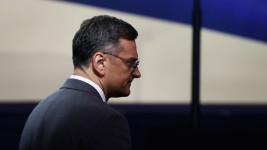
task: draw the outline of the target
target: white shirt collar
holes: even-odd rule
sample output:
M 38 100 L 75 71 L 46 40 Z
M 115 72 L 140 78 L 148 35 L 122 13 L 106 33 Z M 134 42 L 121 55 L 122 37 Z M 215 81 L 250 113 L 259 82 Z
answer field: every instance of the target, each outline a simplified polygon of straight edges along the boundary
M 71 75 L 70 78 L 72 79 L 76 79 L 87 83 L 92 86 L 97 90 L 101 97 L 104 102 L 106 102 L 106 98 L 104 92 L 103 91 L 97 84 L 90 80 L 81 76 L 75 75 Z

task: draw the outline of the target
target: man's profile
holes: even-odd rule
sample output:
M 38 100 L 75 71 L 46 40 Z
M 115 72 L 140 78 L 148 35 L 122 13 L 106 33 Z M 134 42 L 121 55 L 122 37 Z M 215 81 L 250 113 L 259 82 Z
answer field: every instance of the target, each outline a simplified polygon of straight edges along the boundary
M 127 150 L 131 149 L 131 138 L 129 125 L 125 117 L 121 113 L 105 103 L 112 97 L 121 97 L 129 95 L 132 81 L 136 78 L 140 78 L 141 74 L 138 68 L 139 63 L 137 49 L 135 40 L 138 35 L 137 31 L 128 23 L 115 17 L 104 15 L 100 15 L 83 21 L 79 29 L 73 38 L 72 53 L 72 58 L 74 67 L 73 74 L 65 82 L 63 86 L 48 96 L 35 107 L 28 118 L 23 130 L 19 147 L 20 150 Z

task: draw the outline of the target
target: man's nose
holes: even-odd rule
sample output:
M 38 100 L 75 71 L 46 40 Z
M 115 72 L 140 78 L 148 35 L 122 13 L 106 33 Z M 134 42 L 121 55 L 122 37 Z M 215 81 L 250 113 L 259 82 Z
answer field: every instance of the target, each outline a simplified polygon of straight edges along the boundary
M 135 78 L 140 78 L 141 77 L 141 73 L 138 67 L 136 67 L 133 71 L 132 73 Z

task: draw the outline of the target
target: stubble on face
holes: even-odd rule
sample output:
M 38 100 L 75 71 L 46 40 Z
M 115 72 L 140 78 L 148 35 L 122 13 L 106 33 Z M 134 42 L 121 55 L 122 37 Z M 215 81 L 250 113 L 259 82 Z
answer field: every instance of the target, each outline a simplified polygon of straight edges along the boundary
M 125 97 L 130 95 L 131 91 L 130 89 L 132 81 L 134 80 L 134 77 L 132 75 L 131 69 L 129 66 L 129 64 L 127 64 L 123 61 L 117 58 L 114 58 L 116 59 L 112 62 L 110 62 L 114 64 L 111 64 L 110 75 L 111 84 L 112 84 L 110 88 L 111 92 L 110 93 L 110 97 Z M 136 45 L 135 41 L 131 41 L 123 39 L 120 39 L 121 50 L 117 55 L 128 60 L 134 60 L 138 59 L 138 53 L 137 55 Z

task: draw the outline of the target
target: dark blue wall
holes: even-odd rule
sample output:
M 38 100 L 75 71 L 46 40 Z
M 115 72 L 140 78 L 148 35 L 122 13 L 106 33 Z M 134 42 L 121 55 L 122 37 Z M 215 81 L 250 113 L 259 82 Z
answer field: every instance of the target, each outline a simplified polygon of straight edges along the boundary
M 228 149 L 239 148 L 237 149 L 246 148 L 256 149 L 260 147 L 267 148 L 266 142 L 267 132 L 267 106 L 263 105 L 204 105 L 202 108 L 202 126 L 200 132 L 195 132 L 191 130 L 189 105 L 171 105 L 112 105 L 125 115 L 129 121 L 132 132 L 133 150 L 157 150 L 180 149 L 193 149 L 197 148 L 206 149 L 212 149 L 223 148 Z M 36 104 L 25 103 L 21 104 L 0 104 L 0 150 L 16 150 L 18 146 L 20 135 L 27 117 Z
M 267 8 L 267 0 L 201 0 L 202 19 L 202 23 L 204 28 L 206 28 L 236 35 L 244 37 L 262 41 L 263 42 L 267 42 Z M 67 1 L 72 2 L 99 7 L 116 10 L 129 13 L 158 18 L 171 21 L 187 24 L 191 25 L 192 19 L 192 12 L 194 0 L 166 0 L 168 1 L 160 0 L 134 0 L 132 1 L 118 0 L 64 0 Z

